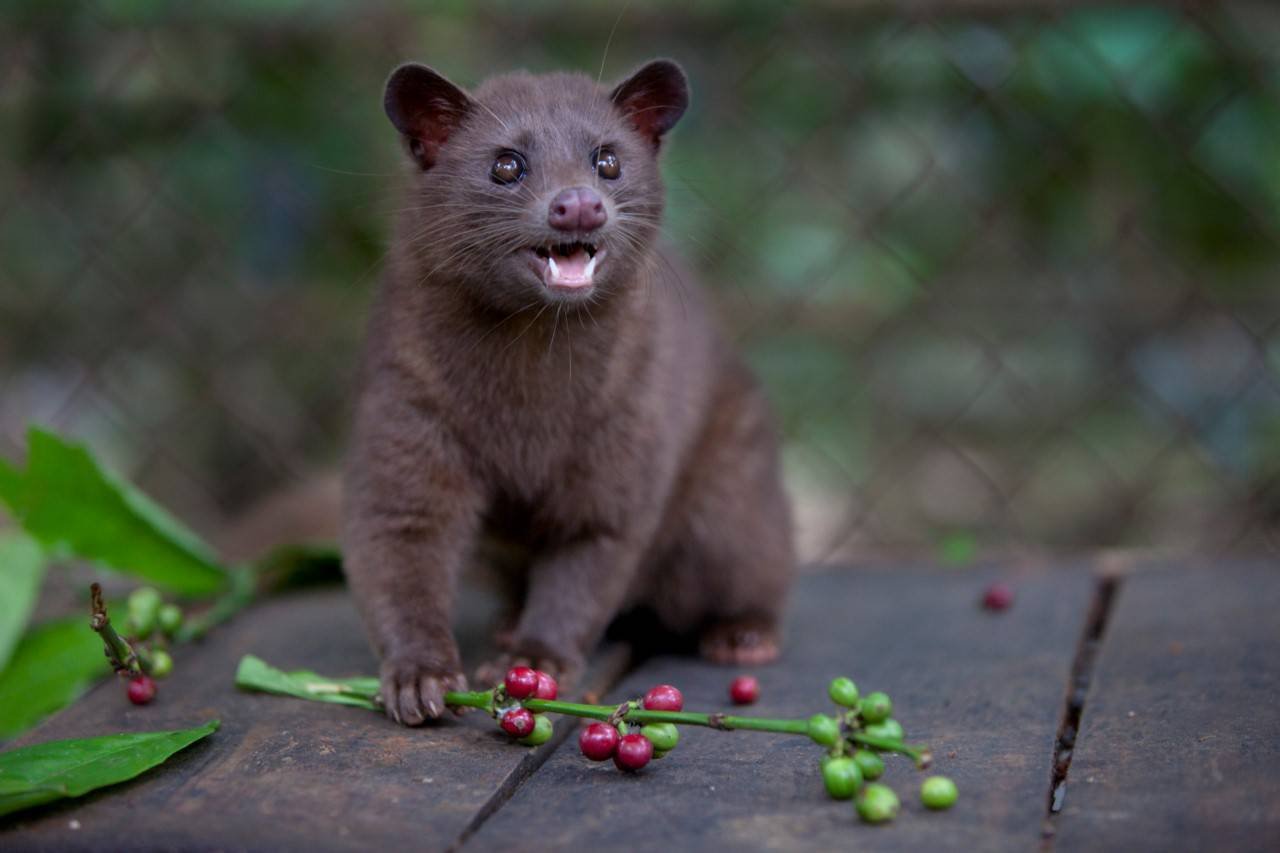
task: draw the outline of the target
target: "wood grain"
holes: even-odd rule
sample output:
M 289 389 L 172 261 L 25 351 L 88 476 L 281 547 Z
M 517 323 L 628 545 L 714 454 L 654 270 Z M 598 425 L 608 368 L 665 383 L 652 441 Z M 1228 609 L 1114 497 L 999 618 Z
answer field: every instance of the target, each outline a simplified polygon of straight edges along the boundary
M 1057 833 L 1057 851 L 1128 850 L 1279 850 L 1280 842 L 1280 564 L 1256 563 L 1178 567 L 1131 576 L 1123 583 L 1108 624 L 1087 697 Z

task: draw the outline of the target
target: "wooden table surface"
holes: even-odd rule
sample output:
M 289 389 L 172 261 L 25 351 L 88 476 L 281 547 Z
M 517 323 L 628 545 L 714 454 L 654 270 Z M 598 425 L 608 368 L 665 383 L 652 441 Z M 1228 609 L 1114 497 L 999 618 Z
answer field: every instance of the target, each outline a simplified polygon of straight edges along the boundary
M 377 671 L 350 603 L 341 588 L 315 590 L 265 602 L 178 656 L 178 666 L 153 705 L 136 709 L 108 682 L 19 741 L 184 727 L 218 716 L 221 730 L 131 783 L 0 820 L 0 850 L 159 849 L 258 850 L 398 849 L 831 850 L 1279 850 L 1280 840 L 1280 565 L 1264 561 L 1201 566 L 1186 560 L 1104 575 L 1091 564 L 950 568 L 908 565 L 807 575 L 791 600 L 784 658 L 757 670 L 763 693 L 749 714 L 798 717 L 832 709 L 824 688 L 833 676 L 850 674 L 863 690 L 888 691 L 910 740 L 932 746 L 936 772 L 953 777 L 962 795 L 952 810 L 933 814 L 920 807 L 917 788 L 925 774 L 893 757 L 884 778 L 902 797 L 903 813 L 887 827 L 860 824 L 850 804 L 826 798 L 818 771 L 819 748 L 803 737 L 683 728 L 680 748 L 633 776 L 578 754 L 573 720 L 560 719 L 554 740 L 537 750 L 513 745 L 479 712 L 417 731 L 401 728 L 370 711 L 236 691 L 231 681 L 239 657 L 251 652 L 282 668 L 307 668 L 335 676 Z M 725 710 L 731 670 L 672 655 L 630 664 L 622 648 L 602 649 L 583 687 L 614 703 L 664 681 L 682 687 L 688 710 Z M 473 663 L 483 653 L 487 611 L 483 601 L 465 607 L 459 635 Z M 1015 586 L 1015 604 L 998 615 L 976 605 L 985 585 L 998 578 Z

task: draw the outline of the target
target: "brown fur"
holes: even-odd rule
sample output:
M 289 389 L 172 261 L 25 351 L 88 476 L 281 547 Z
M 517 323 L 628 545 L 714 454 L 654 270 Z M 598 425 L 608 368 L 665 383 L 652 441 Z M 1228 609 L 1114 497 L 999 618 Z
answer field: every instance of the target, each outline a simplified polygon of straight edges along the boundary
M 647 605 L 670 631 L 701 634 L 704 654 L 726 662 L 756 662 L 776 654 L 776 623 L 793 571 L 789 513 L 779 480 L 776 438 L 766 403 L 748 372 L 727 346 L 690 277 L 654 249 L 663 194 L 656 162 L 661 136 L 683 109 L 684 76 L 673 63 L 651 63 L 611 93 L 582 75 L 513 75 L 492 79 L 469 97 L 420 65 L 391 77 L 387 106 L 417 164 L 385 277 L 369 325 L 354 439 L 348 461 L 344 497 L 344 557 L 349 580 L 382 665 L 383 699 L 392 718 L 415 725 L 442 713 L 442 692 L 465 684 L 449 622 L 456 578 L 484 535 L 517 542 L 532 555 L 516 584 L 525 597 L 507 637 L 509 656 L 572 676 L 617 613 Z M 604 195 L 611 215 L 598 237 L 609 253 L 588 298 L 558 296 L 532 279 L 513 249 L 547 240 L 546 201 L 560 188 L 593 185 Z M 487 176 L 494 152 L 508 147 L 526 153 L 530 173 L 518 186 L 498 185 Z M 601 141 L 612 144 L 624 163 L 622 179 L 610 183 L 592 175 L 587 156 Z

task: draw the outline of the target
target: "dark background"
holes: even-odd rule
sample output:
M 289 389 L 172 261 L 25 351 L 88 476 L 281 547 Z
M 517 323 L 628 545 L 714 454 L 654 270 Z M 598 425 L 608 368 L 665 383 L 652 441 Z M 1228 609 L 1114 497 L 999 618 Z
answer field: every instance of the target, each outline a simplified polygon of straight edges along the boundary
M 0 454 L 20 457 L 26 423 L 39 421 L 75 436 L 198 529 L 213 536 L 265 494 L 335 468 L 344 446 L 356 350 L 396 202 L 403 158 L 379 101 L 386 73 L 403 59 L 424 60 L 465 86 L 507 69 L 577 69 L 612 81 L 655 54 L 677 58 L 692 77 L 693 105 L 667 146 L 668 236 L 698 269 L 779 409 L 805 559 L 847 559 L 876 553 L 923 553 L 962 563 L 985 551 L 1028 553 L 1147 547 L 1217 553 L 1280 548 L 1280 8 L 1273 3 L 787 3 L 757 2 L 535 3 L 63 2 L 20 0 L 0 11 Z

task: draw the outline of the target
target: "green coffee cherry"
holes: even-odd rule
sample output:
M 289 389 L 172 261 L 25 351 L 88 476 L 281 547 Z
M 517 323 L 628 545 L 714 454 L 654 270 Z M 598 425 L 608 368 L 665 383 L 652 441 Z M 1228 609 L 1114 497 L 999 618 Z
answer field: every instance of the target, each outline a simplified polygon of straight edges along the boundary
M 655 753 L 660 752 L 664 753 L 674 749 L 679 740 L 679 730 L 673 723 L 653 723 L 642 726 L 641 733 L 653 743 Z
M 924 806 L 930 809 L 947 809 L 957 801 L 958 791 L 954 782 L 947 777 L 941 776 L 932 776 L 925 779 L 921 786 L 920 792 L 921 800 Z
M 553 725 L 550 719 L 544 714 L 536 714 L 534 717 L 535 723 L 533 731 L 524 738 L 519 739 L 519 743 L 529 746 L 537 746 L 547 742 L 551 737 L 553 733 Z
M 892 789 L 882 784 L 873 783 L 865 786 L 857 798 L 855 804 L 858 815 L 865 821 L 869 823 L 880 823 L 891 821 L 897 814 L 900 808 L 900 801 Z
M 840 736 L 839 726 L 836 720 L 828 715 L 816 714 L 809 719 L 807 726 L 807 733 L 812 740 L 824 746 L 832 746 L 837 742 Z
M 173 661 L 171 656 L 165 649 L 155 649 L 150 652 L 150 660 L 151 664 L 149 674 L 157 678 L 165 678 L 171 673 L 173 666 Z
M 163 602 L 161 595 L 154 587 L 144 586 L 133 590 L 128 597 L 127 604 L 130 609 L 157 610 Z
M 857 792 L 863 782 L 862 774 L 854 760 L 847 757 L 839 757 L 824 761 L 822 768 L 822 773 L 825 786 L 830 796 L 835 799 L 851 799 Z
M 183 622 L 184 615 L 180 607 L 172 603 L 162 605 L 157 612 L 157 621 L 159 629 L 168 637 L 172 638 L 180 628 Z
M 140 587 L 131 592 L 127 600 L 128 617 L 134 632 L 130 635 L 140 639 L 146 639 L 154 630 L 159 609 L 162 603 L 161 597 L 158 591 L 151 587 Z
M 869 694 L 862 698 L 859 705 L 859 711 L 865 723 L 879 723 L 889 718 L 892 712 L 892 703 L 890 699 L 885 693 L 877 691 Z
M 904 736 L 904 731 L 900 723 L 892 718 L 883 721 L 883 722 L 870 724 L 864 727 L 864 733 L 871 736 L 888 740 L 896 740 L 901 741 Z
M 883 774 L 885 767 L 883 760 L 874 752 L 867 750 L 860 749 L 855 751 L 853 759 L 858 766 L 864 779 L 869 781 L 877 779 Z
M 161 595 L 155 588 L 148 586 L 135 588 L 128 596 L 127 605 L 131 611 L 156 611 L 163 603 Z
M 854 681 L 846 677 L 838 677 L 830 682 L 828 690 L 830 698 L 837 704 L 849 708 L 858 707 L 859 693 Z

